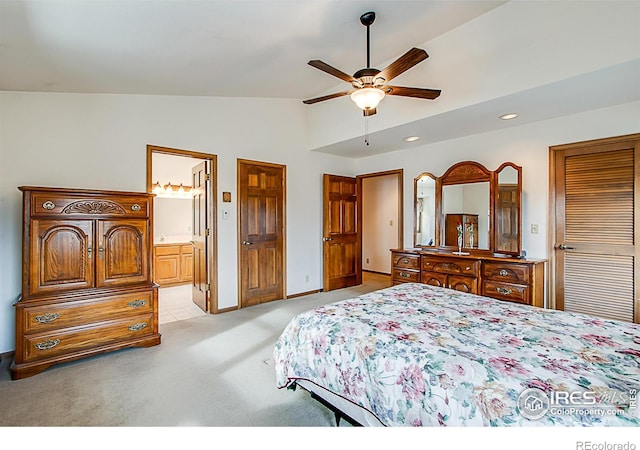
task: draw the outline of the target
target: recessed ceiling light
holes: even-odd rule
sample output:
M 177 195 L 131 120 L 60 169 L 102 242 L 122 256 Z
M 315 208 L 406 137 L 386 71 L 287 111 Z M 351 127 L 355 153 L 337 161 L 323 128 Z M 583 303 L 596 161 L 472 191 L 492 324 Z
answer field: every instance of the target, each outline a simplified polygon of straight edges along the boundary
M 518 117 L 518 114 L 514 113 L 507 113 L 509 114 L 505 114 L 501 116 L 500 115 L 500 119 L 505 120 L 510 120 L 515 118 Z
M 418 136 L 408 136 L 403 139 L 403 141 L 408 142 L 412 142 L 417 141 L 421 138 Z

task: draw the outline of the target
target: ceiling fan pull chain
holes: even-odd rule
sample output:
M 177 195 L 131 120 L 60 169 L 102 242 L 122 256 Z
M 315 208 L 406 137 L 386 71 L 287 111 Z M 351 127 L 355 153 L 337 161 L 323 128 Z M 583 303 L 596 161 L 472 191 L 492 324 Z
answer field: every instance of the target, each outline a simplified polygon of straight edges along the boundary
M 368 128 L 368 121 L 369 117 L 367 116 L 365 116 L 365 142 L 367 146 L 369 146 L 369 142 L 368 135 L 369 135 Z

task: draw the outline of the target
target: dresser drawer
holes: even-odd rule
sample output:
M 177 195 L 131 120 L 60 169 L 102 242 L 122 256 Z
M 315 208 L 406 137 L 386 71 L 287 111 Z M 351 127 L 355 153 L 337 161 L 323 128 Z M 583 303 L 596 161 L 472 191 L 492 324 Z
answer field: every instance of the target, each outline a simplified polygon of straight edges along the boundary
M 22 307 L 23 333 L 37 333 L 91 323 L 100 322 L 114 318 L 154 312 L 153 290 L 108 297 L 57 303 L 50 305 L 26 306 Z
M 85 350 L 94 350 L 98 347 L 106 345 L 116 344 L 121 341 L 154 334 L 156 327 L 154 314 L 147 314 L 105 322 L 88 327 L 81 327 L 73 328 L 34 335 L 23 335 L 23 362 L 33 361 Z
M 395 268 L 404 268 L 418 270 L 420 269 L 420 256 L 416 255 L 399 253 L 393 253 L 392 266 Z
M 488 261 L 483 263 L 482 273 L 484 278 L 505 282 L 518 283 L 528 283 L 530 275 L 530 267 L 525 264 L 520 264 L 496 262 L 490 262 Z
M 509 283 L 498 282 L 490 280 L 484 280 L 482 284 L 482 295 L 488 296 L 494 298 L 506 300 L 524 304 L 530 304 L 529 285 L 521 285 Z
M 149 216 L 149 198 L 141 196 L 116 196 L 112 198 L 108 196 L 97 197 L 76 195 L 66 195 L 56 192 L 38 192 L 31 195 L 31 211 L 34 216 L 58 216 L 84 215 L 101 217 L 106 216 L 145 218 Z
M 393 269 L 393 282 L 413 282 L 417 283 L 420 282 L 420 272 L 418 271 L 398 269 Z
M 480 262 L 478 261 L 451 258 L 429 257 L 423 257 L 422 262 L 422 269 L 437 272 L 453 274 L 459 274 L 477 277 L 479 271 L 478 269 Z

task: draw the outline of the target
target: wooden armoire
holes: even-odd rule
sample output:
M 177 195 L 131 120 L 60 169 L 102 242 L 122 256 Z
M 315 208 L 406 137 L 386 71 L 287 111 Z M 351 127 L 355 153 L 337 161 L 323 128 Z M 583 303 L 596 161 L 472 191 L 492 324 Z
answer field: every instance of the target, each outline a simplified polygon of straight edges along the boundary
M 22 296 L 16 304 L 16 341 L 15 358 L 11 366 L 12 379 L 19 379 L 34 375 L 53 365 L 128 347 L 147 347 L 160 344 L 161 336 L 158 331 L 158 293 L 152 277 L 152 240 L 153 194 L 140 193 L 36 187 L 19 187 L 23 194 Z

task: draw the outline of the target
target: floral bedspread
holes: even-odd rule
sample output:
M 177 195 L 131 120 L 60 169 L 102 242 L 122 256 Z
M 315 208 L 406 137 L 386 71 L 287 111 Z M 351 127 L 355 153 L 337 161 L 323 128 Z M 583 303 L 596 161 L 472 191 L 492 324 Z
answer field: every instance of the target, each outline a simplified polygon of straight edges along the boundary
M 306 379 L 335 393 L 372 412 L 386 426 L 640 426 L 636 395 L 640 387 L 640 325 L 526 306 L 426 285 L 407 283 L 320 307 L 297 316 L 286 326 L 273 352 L 277 387 L 284 388 L 299 379 Z

